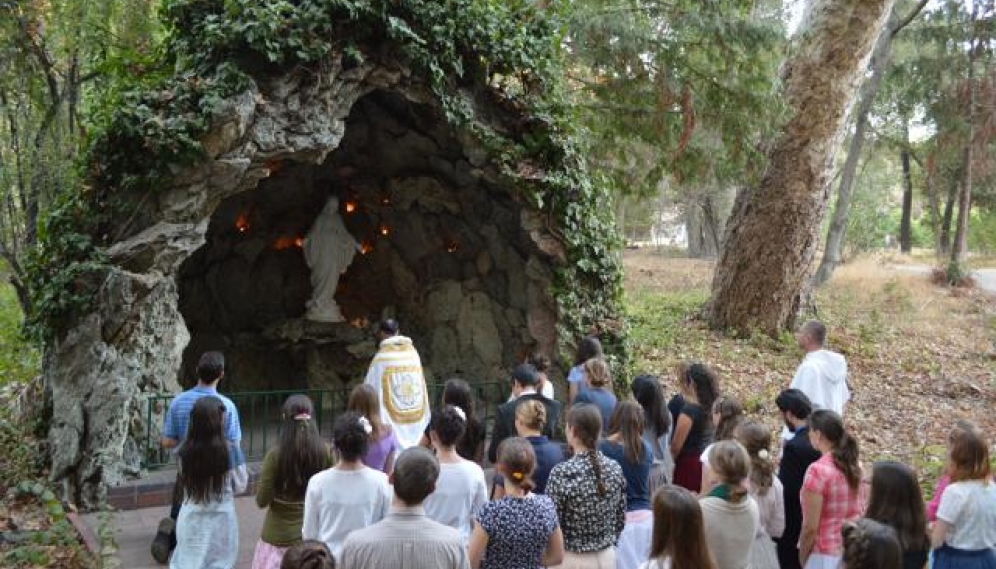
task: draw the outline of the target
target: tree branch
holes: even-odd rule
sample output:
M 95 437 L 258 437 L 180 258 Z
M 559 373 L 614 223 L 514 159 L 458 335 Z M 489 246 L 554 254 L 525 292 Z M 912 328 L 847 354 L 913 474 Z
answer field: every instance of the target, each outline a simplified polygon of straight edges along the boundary
M 929 2 L 931 0 L 920 0 L 916 6 L 914 6 L 910 13 L 904 18 L 898 22 L 896 24 L 890 31 L 891 36 L 894 37 L 904 28 L 908 26 L 921 12 Z

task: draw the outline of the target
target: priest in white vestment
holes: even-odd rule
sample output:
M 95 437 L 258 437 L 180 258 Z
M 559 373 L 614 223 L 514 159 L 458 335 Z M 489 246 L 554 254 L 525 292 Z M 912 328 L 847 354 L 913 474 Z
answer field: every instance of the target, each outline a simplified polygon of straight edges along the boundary
M 391 318 L 381 323 L 378 337 L 380 341 L 378 351 L 371 363 L 364 382 L 378 391 L 381 408 L 381 420 L 392 427 L 402 450 L 418 445 L 430 420 L 430 410 L 426 385 L 419 355 L 410 338 L 400 335 L 398 323 Z

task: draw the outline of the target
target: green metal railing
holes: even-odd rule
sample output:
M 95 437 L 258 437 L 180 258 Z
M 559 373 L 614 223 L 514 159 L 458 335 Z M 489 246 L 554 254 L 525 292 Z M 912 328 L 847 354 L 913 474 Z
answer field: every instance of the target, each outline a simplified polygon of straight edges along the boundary
M 269 448 L 276 444 L 279 433 L 282 406 L 287 397 L 296 394 L 303 394 L 311 398 L 315 408 L 315 419 L 322 437 L 330 438 L 335 418 L 347 408 L 349 394 L 352 387 L 344 388 L 238 392 L 221 393 L 232 400 L 238 410 L 242 433 L 242 449 L 248 460 L 261 460 Z M 155 394 L 146 398 L 144 403 L 145 435 L 142 446 L 143 468 L 154 469 L 170 465 L 172 461 L 171 453 L 161 447 L 160 440 L 154 435 L 160 430 L 151 428 L 154 423 L 160 427 L 167 409 L 176 394 Z M 509 386 L 507 382 L 483 382 L 471 385 L 475 395 L 475 415 L 490 428 L 497 404 L 506 401 L 509 395 Z M 440 401 L 444 384 L 430 382 L 427 386 L 431 403 L 434 407 Z

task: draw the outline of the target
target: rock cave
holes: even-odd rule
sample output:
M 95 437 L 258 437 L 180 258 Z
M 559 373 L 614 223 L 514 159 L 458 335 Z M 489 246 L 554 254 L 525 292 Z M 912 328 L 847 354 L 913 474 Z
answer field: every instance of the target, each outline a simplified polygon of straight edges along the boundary
M 361 378 L 375 349 L 370 327 L 385 315 L 396 316 L 420 349 L 428 378 L 459 376 L 473 381 L 500 380 L 506 368 L 536 346 L 550 353 L 554 339 L 549 257 L 528 232 L 539 224 L 513 192 L 483 174 L 481 157 L 465 151 L 442 115 L 431 105 L 415 103 L 392 91 L 376 90 L 360 98 L 349 111 L 340 145 L 320 162 L 297 162 L 291 157 L 268 161 L 269 175 L 254 188 L 225 198 L 211 215 L 204 244 L 184 261 L 178 271 L 179 310 L 192 338 L 183 352 L 181 386 L 192 386 L 196 361 L 203 350 L 216 349 L 226 353 L 228 390 L 237 391 L 343 387 Z M 305 305 L 313 292 L 302 248 L 307 232 L 330 195 L 339 198 L 339 213 L 360 249 L 339 282 L 335 298 L 347 322 L 341 323 L 314 322 L 305 317 Z

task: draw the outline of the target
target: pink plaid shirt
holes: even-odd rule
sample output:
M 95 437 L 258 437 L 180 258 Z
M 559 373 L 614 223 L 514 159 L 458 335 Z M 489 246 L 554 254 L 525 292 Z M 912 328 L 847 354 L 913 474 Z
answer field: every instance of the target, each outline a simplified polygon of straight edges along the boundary
M 863 487 L 853 491 L 849 486 L 843 473 L 835 466 L 831 455 L 827 454 L 809 466 L 805 475 L 800 496 L 803 501 L 802 494 L 808 491 L 822 496 L 823 500 L 814 552 L 826 555 L 837 556 L 842 555 L 843 545 L 841 532 L 843 524 L 847 521 L 861 517 L 864 509 Z

